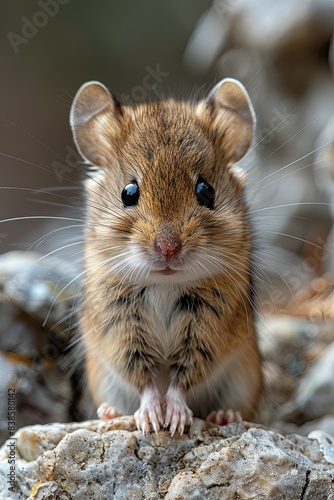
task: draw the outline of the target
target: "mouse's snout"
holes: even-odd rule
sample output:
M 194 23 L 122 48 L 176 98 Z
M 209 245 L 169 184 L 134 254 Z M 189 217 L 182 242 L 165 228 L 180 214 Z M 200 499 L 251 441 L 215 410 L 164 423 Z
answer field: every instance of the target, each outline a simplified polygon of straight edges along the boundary
M 161 237 L 157 239 L 156 244 L 156 250 L 160 253 L 166 258 L 171 257 L 177 254 L 181 249 L 181 241 L 179 237 L 177 236 L 168 236 L 166 237 Z
M 171 222 L 166 222 L 162 224 L 159 224 L 156 230 L 154 245 L 154 250 L 161 256 L 165 259 L 169 259 L 179 253 L 182 247 L 180 232 L 180 228 Z

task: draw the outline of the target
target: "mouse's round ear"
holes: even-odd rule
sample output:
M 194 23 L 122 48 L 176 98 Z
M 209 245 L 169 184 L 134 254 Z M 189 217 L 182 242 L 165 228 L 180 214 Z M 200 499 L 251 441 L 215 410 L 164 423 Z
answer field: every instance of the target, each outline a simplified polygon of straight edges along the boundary
M 112 139 L 119 130 L 120 126 L 119 118 L 122 114 L 122 109 L 120 104 L 104 85 L 95 81 L 84 83 L 78 91 L 72 103 L 70 114 L 70 124 L 72 129 L 73 137 L 79 152 L 84 159 L 97 166 L 104 166 L 108 163 L 108 159 L 112 153 Z
M 234 163 L 242 159 L 249 149 L 253 141 L 256 123 L 256 116 L 249 96 L 244 86 L 237 80 L 230 78 L 226 78 L 218 83 L 212 90 L 204 102 L 205 109 L 209 114 L 212 126 L 223 150 L 225 159 L 229 164 Z

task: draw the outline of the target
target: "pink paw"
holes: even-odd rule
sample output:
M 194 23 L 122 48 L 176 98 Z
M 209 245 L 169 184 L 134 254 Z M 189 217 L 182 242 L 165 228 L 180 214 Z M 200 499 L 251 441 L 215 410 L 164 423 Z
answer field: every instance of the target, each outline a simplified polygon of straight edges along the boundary
M 171 437 L 177 431 L 181 435 L 183 434 L 185 426 L 188 426 L 192 424 L 192 418 L 193 414 L 191 410 L 187 406 L 184 394 L 178 389 L 174 388 L 169 389 L 163 400 L 163 405 L 166 409 L 166 413 L 164 426 L 170 428 Z
M 242 416 L 240 412 L 229 409 L 225 411 L 221 409 L 217 410 L 219 411 L 213 411 L 207 416 L 206 420 L 212 423 L 214 423 L 221 426 L 236 422 L 242 422 Z
M 149 434 L 151 430 L 150 423 L 157 434 L 163 424 L 160 399 L 160 395 L 156 388 L 146 388 L 141 397 L 141 401 L 140 408 L 136 411 L 134 415 L 136 423 L 138 430 L 142 431 L 144 435 Z
M 123 415 L 123 413 L 118 411 L 115 407 L 111 407 L 108 403 L 104 402 L 100 406 L 97 410 L 97 415 L 99 419 L 108 420 L 110 420 Z

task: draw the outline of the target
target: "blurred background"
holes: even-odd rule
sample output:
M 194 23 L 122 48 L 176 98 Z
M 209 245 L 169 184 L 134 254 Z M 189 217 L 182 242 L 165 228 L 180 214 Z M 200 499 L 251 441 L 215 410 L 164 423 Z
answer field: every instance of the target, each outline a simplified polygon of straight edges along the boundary
M 248 172 L 248 198 L 255 229 L 256 272 L 259 276 L 259 292 L 263 309 L 272 313 L 282 312 L 321 320 L 334 317 L 333 298 L 334 136 L 333 34 L 334 18 L 334 0 L 221 0 L 194 2 L 190 0 L 130 1 L 101 0 L 95 3 L 87 0 L 15 0 L 1 3 L 0 184 L 0 253 L 16 250 L 37 250 L 43 253 L 51 251 L 63 261 L 74 252 L 55 252 L 71 240 L 80 221 L 56 219 L 65 216 L 81 219 L 83 206 L 81 183 L 84 173 L 73 144 L 68 119 L 71 102 L 81 84 L 91 79 L 103 81 L 123 102 L 136 102 L 172 94 L 184 98 L 197 91 L 203 93 L 221 78 L 232 77 L 241 80 L 250 94 L 258 119 L 256 143 L 242 165 Z M 64 352 L 61 327 L 50 341 L 50 330 L 44 344 L 39 345 L 46 315 L 55 298 L 47 287 L 41 289 L 44 273 L 39 266 L 27 272 L 24 257 L 3 258 L 0 264 L 2 291 L 0 318 L 1 348 L 4 353 L 13 352 L 21 356 L 20 367 L 25 373 L 18 376 L 12 358 L 4 357 L 2 366 L 8 380 L 20 379 L 22 396 L 19 426 L 24 424 L 84 417 L 86 412 L 76 412 L 74 408 L 76 379 L 70 385 L 53 384 L 64 368 L 57 365 L 52 376 L 45 376 L 45 365 Z M 300 376 L 310 359 L 316 359 L 321 350 L 286 362 Z M 27 367 L 27 359 L 40 357 L 42 350 L 47 361 L 33 376 Z M 27 334 L 27 322 L 22 320 L 18 329 L 16 306 L 35 321 Z M 53 324 L 62 325 L 64 306 L 57 311 L 54 307 Z M 62 269 L 47 279 L 54 283 L 60 283 L 67 271 Z M 27 312 L 27 296 L 35 291 L 35 306 Z M 58 414 L 46 409 L 55 398 L 58 402 Z M 292 394 L 292 385 L 288 383 L 284 393 Z M 18 271 L 21 279 L 11 279 Z M 39 394 L 32 403 L 32 392 Z M 26 342 L 24 353 L 22 346 L 23 335 Z M 331 328 L 328 342 L 333 340 Z M 51 231 L 51 237 L 43 239 Z

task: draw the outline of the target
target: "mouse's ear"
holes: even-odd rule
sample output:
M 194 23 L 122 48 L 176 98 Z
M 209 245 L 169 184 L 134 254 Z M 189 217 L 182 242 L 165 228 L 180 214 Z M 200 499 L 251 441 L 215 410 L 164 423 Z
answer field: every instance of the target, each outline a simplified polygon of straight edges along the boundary
M 215 135 L 218 139 L 224 152 L 227 163 L 234 163 L 240 160 L 248 151 L 252 143 L 255 131 L 256 119 L 254 110 L 249 96 L 244 86 L 238 81 L 234 79 L 228 78 L 219 82 L 211 91 L 204 103 L 206 110 L 210 113 L 211 125 L 214 129 Z
M 122 109 L 120 104 L 117 100 L 108 90 L 105 86 L 97 81 L 88 82 L 81 86 L 76 95 L 72 104 L 70 114 L 70 124 L 72 129 L 74 140 L 79 152 L 84 159 L 97 166 L 104 166 L 108 163 L 107 159 L 112 152 L 112 145 L 111 140 L 120 129 L 120 118 L 122 114 Z

